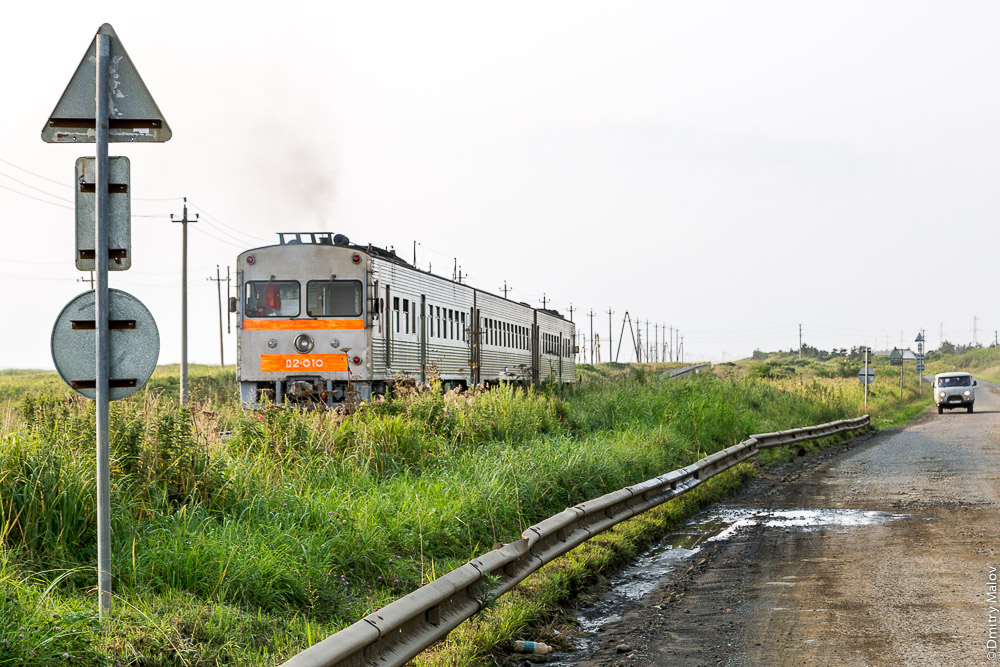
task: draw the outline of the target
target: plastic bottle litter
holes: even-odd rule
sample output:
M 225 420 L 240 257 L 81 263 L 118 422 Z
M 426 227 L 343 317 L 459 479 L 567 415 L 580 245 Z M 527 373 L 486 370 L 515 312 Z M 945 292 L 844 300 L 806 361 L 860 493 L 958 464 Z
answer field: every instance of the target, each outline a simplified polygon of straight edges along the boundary
M 544 655 L 553 652 L 553 647 L 541 642 L 523 641 L 518 640 L 513 642 L 514 648 L 517 652 Z

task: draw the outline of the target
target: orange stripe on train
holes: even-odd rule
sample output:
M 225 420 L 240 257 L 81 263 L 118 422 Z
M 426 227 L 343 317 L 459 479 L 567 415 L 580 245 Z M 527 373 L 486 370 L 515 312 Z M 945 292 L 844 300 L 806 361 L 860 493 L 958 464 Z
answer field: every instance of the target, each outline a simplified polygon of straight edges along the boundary
M 318 319 L 298 320 L 268 319 L 244 319 L 242 329 L 247 330 L 357 330 L 365 328 L 365 323 L 363 319 L 342 320 Z
M 264 354 L 260 356 L 260 371 L 272 373 L 295 371 L 331 372 L 343 372 L 348 370 L 348 360 L 346 354 L 295 354 L 291 355 Z

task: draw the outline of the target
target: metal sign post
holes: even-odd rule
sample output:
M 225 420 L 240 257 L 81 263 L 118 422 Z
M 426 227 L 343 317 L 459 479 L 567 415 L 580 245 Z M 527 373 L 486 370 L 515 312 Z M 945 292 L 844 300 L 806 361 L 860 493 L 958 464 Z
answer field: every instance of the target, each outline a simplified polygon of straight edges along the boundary
M 140 318 L 111 320 L 112 303 L 108 283 L 109 257 L 109 219 L 111 212 L 109 196 L 110 167 L 108 144 L 112 141 L 164 142 L 170 138 L 171 132 L 111 26 L 105 23 L 99 30 L 41 132 L 42 140 L 49 143 L 96 143 L 93 173 L 93 212 L 89 208 L 89 198 L 77 195 L 77 268 L 90 270 L 87 234 L 81 232 L 93 215 L 93 270 L 96 275 L 89 318 L 80 314 L 88 308 L 86 294 L 72 301 L 60 316 L 53 333 L 53 355 L 60 373 L 71 387 L 89 397 L 92 388 L 96 411 L 98 582 L 100 616 L 109 618 L 112 612 L 110 506 L 109 401 L 128 395 L 143 385 L 149 376 L 136 373 L 132 378 L 112 378 L 111 329 L 134 330 Z M 126 270 L 130 267 L 128 160 L 117 159 L 126 171 L 124 191 L 116 240 L 115 256 L 116 270 Z M 65 332 L 94 331 L 93 364 L 86 360 L 85 365 L 93 370 L 93 375 L 66 361 L 82 358 L 77 348 L 81 339 Z M 147 346 L 141 353 L 155 366 L 158 349 L 158 336 L 155 350 Z M 85 177 L 74 186 L 82 193 L 88 192 L 90 184 Z M 86 172 L 87 157 L 77 167 L 80 173 Z M 116 362 L 129 351 L 116 349 Z M 156 332 L 154 323 L 144 325 L 143 330 Z
M 871 353 L 871 348 L 863 347 L 864 365 L 864 369 L 858 373 L 858 379 L 863 384 L 864 392 L 864 403 L 865 415 L 868 411 L 868 396 L 870 384 L 874 381 L 875 375 L 874 370 L 869 368 Z
M 96 360 L 97 515 L 99 609 L 102 616 L 110 617 L 112 612 L 111 571 L 110 497 L 109 405 L 108 283 L 108 239 L 107 235 L 108 201 L 108 142 L 110 89 L 108 85 L 110 58 L 110 36 L 98 34 L 96 38 L 96 105 L 95 236 L 96 283 L 95 292 Z
M 920 330 L 915 340 L 917 347 L 917 355 L 916 367 L 918 378 L 918 395 L 922 398 L 922 386 L 923 382 L 922 375 L 925 369 L 924 360 L 924 345 L 925 339 L 923 334 L 923 330 Z

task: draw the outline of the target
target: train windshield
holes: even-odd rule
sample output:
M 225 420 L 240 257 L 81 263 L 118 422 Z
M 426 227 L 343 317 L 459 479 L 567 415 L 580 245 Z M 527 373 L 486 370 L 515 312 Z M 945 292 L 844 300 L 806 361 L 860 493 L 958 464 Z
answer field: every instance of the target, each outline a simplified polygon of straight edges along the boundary
M 295 317 L 299 315 L 300 309 L 300 284 L 296 281 L 285 281 L 269 280 L 267 281 L 249 281 L 245 284 L 244 305 L 244 315 L 249 318 L 282 317 Z
M 363 311 L 363 293 L 361 281 L 343 280 L 309 281 L 307 285 L 307 313 L 313 317 L 352 317 L 361 315 Z

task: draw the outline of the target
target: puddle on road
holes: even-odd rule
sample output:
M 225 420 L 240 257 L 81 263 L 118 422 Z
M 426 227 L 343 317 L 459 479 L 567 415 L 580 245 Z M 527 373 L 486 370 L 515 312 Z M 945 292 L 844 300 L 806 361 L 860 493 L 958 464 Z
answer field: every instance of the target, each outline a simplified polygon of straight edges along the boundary
M 652 591 L 664 577 L 679 565 L 685 566 L 688 559 L 701 551 L 703 544 L 728 540 L 742 531 L 753 528 L 808 532 L 823 529 L 846 529 L 887 523 L 909 515 L 851 509 L 786 509 L 782 510 L 721 507 L 698 514 L 682 529 L 667 535 L 630 565 L 609 579 L 609 587 L 595 603 L 579 608 L 576 613 L 580 634 L 575 643 L 575 651 L 553 655 L 544 663 L 552 665 L 573 665 L 577 656 L 585 655 L 592 644 L 596 633 L 604 626 L 618 621 L 629 606 Z

